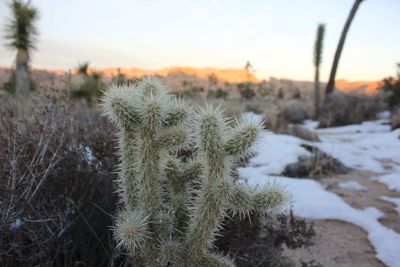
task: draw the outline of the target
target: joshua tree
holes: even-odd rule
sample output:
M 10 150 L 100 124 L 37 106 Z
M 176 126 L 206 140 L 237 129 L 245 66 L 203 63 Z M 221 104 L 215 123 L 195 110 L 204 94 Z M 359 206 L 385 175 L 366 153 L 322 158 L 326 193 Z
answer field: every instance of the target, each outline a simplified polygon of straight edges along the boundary
M 356 13 L 360 5 L 363 1 L 364 0 L 355 0 L 355 1 L 348 17 L 343 29 L 338 45 L 336 50 L 332 67 L 328 83 L 326 88 L 325 95 L 325 101 L 327 100 L 329 95 L 333 92 L 335 85 L 335 78 L 341 54 L 348 31 Z
M 250 61 L 247 61 L 245 66 L 245 70 L 247 75 L 247 80 L 250 81 L 250 76 L 253 71 L 254 71 L 253 68 L 252 63 L 251 65 Z
M 257 141 L 261 127 L 260 123 L 252 120 L 244 121 L 229 121 L 223 117 L 219 108 L 205 107 L 193 111 L 185 103 L 175 99 L 168 94 L 159 80 L 152 78 L 145 78 L 135 85 L 113 86 L 105 95 L 103 99 L 105 114 L 115 123 L 119 130 L 119 153 L 121 162 L 118 182 L 119 190 L 124 206 L 116 217 L 114 232 L 118 246 L 130 252 L 134 259 L 135 266 L 235 266 L 232 259 L 212 251 L 215 236 L 222 227 L 223 219 L 230 214 L 247 215 L 252 212 L 258 212 L 264 214 L 277 212 L 284 204 L 287 198 L 285 192 L 278 186 L 270 186 L 256 191 L 234 183 L 231 174 L 233 160 L 249 156 L 252 152 L 252 146 Z M 193 156 L 180 156 L 180 149 L 193 147 Z
M 82 63 L 78 64 L 77 70 L 78 74 L 83 74 L 81 75 L 88 76 L 89 74 L 89 64 L 91 63 L 87 62 Z
M 5 29 L 6 33 L 5 38 L 9 40 L 8 46 L 17 51 L 16 60 L 16 93 L 22 95 L 28 94 L 31 88 L 30 82 L 29 65 L 28 67 L 30 50 L 34 48 L 35 37 L 37 36 L 37 31 L 35 25 L 35 23 L 38 17 L 38 10 L 30 5 L 30 1 L 26 3 L 19 0 L 14 0 L 9 4 L 12 14 L 12 18 L 6 26 Z
M 315 76 L 315 80 L 314 97 L 315 113 L 315 117 L 317 118 L 319 117 L 320 107 L 320 91 L 319 72 L 320 66 L 322 59 L 323 41 L 325 29 L 325 25 L 323 24 L 319 24 L 317 30 L 317 36 L 314 47 L 314 56 Z

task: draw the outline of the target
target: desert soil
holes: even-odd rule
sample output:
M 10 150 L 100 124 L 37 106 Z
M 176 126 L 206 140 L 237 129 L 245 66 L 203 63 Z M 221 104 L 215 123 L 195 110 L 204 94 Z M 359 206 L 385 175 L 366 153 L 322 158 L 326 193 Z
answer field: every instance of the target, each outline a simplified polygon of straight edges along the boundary
M 284 255 L 293 262 L 295 266 L 301 267 L 303 262 L 310 262 L 314 260 L 314 263 L 319 264 L 325 267 L 381 267 L 385 265 L 376 258 L 376 253 L 367 238 L 367 233 L 359 227 L 349 223 L 340 221 L 324 220 L 307 220 L 314 223 L 316 235 L 313 239 L 313 245 L 309 247 L 293 250 L 289 250 L 285 249 Z M 324 178 L 319 181 L 329 190 L 339 196 L 350 205 L 355 208 L 361 209 L 369 207 L 375 207 L 386 215 L 379 221 L 384 225 L 400 234 L 400 216 L 395 209 L 395 205 L 380 199 L 381 196 L 386 196 L 400 198 L 400 193 L 388 189 L 385 185 L 371 180 L 376 174 L 364 171 L 354 170 L 347 174 Z M 337 184 L 348 181 L 355 181 L 368 188 L 364 191 L 359 191 L 340 188 Z M 319 266 L 317 265 L 308 265 L 311 266 Z

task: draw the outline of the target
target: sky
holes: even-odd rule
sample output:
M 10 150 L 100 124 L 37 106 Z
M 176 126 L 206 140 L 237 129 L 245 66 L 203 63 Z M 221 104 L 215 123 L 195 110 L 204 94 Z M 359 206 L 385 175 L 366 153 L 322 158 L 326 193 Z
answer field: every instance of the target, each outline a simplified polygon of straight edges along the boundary
M 89 61 L 96 68 L 115 67 L 135 67 L 156 70 L 164 67 L 179 66 L 233 68 L 244 68 L 246 61 L 250 61 L 257 77 L 265 79 L 272 77 L 300 80 L 313 80 L 314 74 L 313 59 L 313 49 L 318 23 L 324 23 L 326 27 L 321 74 L 321 80 L 327 81 L 334 54 L 344 24 L 354 0 L 140 0 L 30 0 L 40 11 L 40 18 L 37 25 L 39 32 L 37 48 L 32 54 L 32 66 L 36 68 L 59 69 L 67 70 L 76 67 L 79 62 Z M 378 80 L 395 73 L 396 62 L 400 62 L 400 0 L 365 0 L 361 5 L 349 31 L 339 66 L 337 77 L 352 80 Z M 10 17 L 6 0 L 0 0 L 0 66 L 11 67 L 16 53 L 5 46 L 4 33 L 4 25 Z

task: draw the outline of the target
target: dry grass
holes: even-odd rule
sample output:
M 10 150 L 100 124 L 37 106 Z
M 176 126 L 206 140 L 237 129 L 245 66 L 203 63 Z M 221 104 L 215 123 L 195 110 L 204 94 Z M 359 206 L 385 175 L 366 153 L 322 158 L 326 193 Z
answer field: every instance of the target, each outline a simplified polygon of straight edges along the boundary
M 110 139 L 113 130 L 99 117 L 89 113 L 87 109 L 71 105 L 65 95 L 61 96 L 57 91 L 47 91 L 46 95 L 32 95 L 29 100 L 2 99 L 1 109 L 0 148 L 0 175 L 1 179 L 0 218 L 0 258 L 1 266 L 71 266 L 77 263 L 88 266 L 105 265 L 116 258 L 108 227 L 112 222 L 109 214 L 113 213 L 117 202 L 114 193 L 112 168 L 116 164 Z M 95 159 L 87 155 L 86 146 L 93 151 Z M 102 158 L 105 154 L 109 158 Z
M 333 127 L 361 123 L 362 121 L 375 119 L 378 112 L 383 111 L 386 107 L 384 100 L 383 95 L 374 95 L 370 96 L 364 95 L 359 95 L 343 94 L 338 92 L 334 92 L 326 103 L 322 109 L 320 119 L 320 127 L 324 128 L 327 127 Z

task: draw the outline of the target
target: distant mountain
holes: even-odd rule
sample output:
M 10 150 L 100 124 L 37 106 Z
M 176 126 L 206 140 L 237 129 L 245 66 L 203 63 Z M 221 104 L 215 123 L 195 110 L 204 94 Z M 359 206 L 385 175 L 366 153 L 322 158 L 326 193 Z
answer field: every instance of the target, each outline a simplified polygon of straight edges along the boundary
M 342 79 L 340 80 L 335 81 L 335 87 L 344 92 L 351 92 L 358 93 L 373 94 L 377 93 L 378 89 L 379 88 L 383 85 L 382 81 L 358 81 L 350 82 Z
M 249 81 L 254 82 L 260 82 L 253 74 L 249 74 L 243 69 L 237 69 L 231 68 L 227 69 L 211 68 L 204 68 L 182 67 L 171 67 L 154 71 L 142 69 L 134 68 L 107 68 L 102 70 L 103 75 L 108 77 L 118 75 L 116 74 L 121 73 L 129 77 L 140 77 L 144 75 L 159 75 L 163 77 L 167 77 L 169 75 L 173 75 L 180 74 L 186 76 L 191 76 L 199 78 L 208 80 L 211 75 L 215 75 L 215 76 L 220 82 L 237 83 Z
M 312 92 L 313 86 L 313 82 L 309 81 L 295 81 L 287 79 L 282 79 L 270 78 L 269 81 L 262 81 L 252 74 L 248 74 L 244 68 L 242 69 L 229 68 L 225 69 L 215 68 L 174 67 L 173 67 L 156 70 L 151 70 L 136 68 L 121 68 L 89 69 L 89 72 L 94 71 L 99 71 L 105 79 L 110 81 L 112 77 L 122 74 L 129 78 L 139 78 L 146 75 L 158 75 L 164 78 L 165 83 L 169 86 L 178 90 L 183 88 L 184 83 L 207 88 L 213 82 L 222 85 L 229 83 L 233 84 L 249 81 L 255 83 L 261 83 L 268 87 L 281 88 L 285 91 L 291 91 L 297 88 L 301 91 Z M 373 94 L 378 92 L 377 88 L 381 85 L 381 81 L 355 81 L 351 82 L 346 80 L 336 80 L 336 87 L 340 90 L 347 93 L 358 93 Z M 43 70 L 33 69 L 33 79 L 40 81 L 51 80 L 53 84 L 57 85 L 60 81 L 64 83 L 68 81 L 68 71 L 56 70 Z M 7 80 L 11 72 L 10 69 L 0 67 L 0 86 Z M 71 71 L 72 75 L 76 74 L 76 71 Z M 324 82 L 321 87 L 324 88 Z

